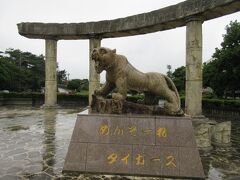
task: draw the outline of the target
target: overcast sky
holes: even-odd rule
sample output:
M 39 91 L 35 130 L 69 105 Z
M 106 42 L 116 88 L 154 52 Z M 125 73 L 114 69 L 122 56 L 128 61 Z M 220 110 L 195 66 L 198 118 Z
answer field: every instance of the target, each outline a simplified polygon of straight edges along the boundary
M 9 48 L 19 49 L 23 51 L 28 51 L 38 55 L 45 54 L 44 40 L 33 39 L 29 39 L 19 35 L 16 24 L 22 22 L 38 22 L 75 23 L 118 18 L 141 13 L 147 12 L 178 3 L 184 0 L 84 0 L 1 0 L 0 13 L 0 51 L 4 51 Z M 117 49 L 117 53 L 125 55 L 131 63 L 143 72 L 148 72 L 152 71 L 157 72 L 166 73 L 168 64 L 172 66 L 172 70 L 185 64 L 185 41 L 186 35 L 185 27 L 143 35 L 122 38 L 102 39 L 102 46 Z M 58 51 L 57 56 L 60 69 L 65 69 L 70 75 L 70 79 L 77 78 L 88 78 L 89 44 L 89 40 L 62 40 L 58 42 Z M 214 52 L 216 47 L 220 47 L 222 40 L 222 36 L 225 32 L 225 26 L 232 20 L 240 20 L 240 12 L 232 14 L 203 23 L 203 62 L 209 60 Z M 104 81 L 103 74 L 100 81 Z

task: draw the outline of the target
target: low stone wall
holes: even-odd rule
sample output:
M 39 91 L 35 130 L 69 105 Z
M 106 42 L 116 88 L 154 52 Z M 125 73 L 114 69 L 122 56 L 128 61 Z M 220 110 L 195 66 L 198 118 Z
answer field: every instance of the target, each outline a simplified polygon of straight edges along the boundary
M 42 98 L 7 98 L 1 97 L 0 100 L 0 106 L 38 106 L 36 107 L 41 106 L 44 104 L 44 99 Z M 58 105 L 63 106 L 87 106 L 89 102 L 84 99 L 78 99 L 74 100 L 65 98 L 62 98 L 58 100 Z
M 78 100 L 80 99 L 76 100 L 72 100 L 62 99 L 63 100 L 58 100 L 58 105 L 63 106 L 69 106 L 67 107 L 71 106 L 73 107 L 76 106 L 88 106 L 88 101 L 84 100 L 86 99 Z
M 33 103 L 33 99 L 31 98 L 1 98 L 0 101 L 0 105 L 22 105 L 31 106 Z
M 3 99 L 4 98 L 0 97 L 0 106 L 4 105 L 3 104 Z
M 217 146 L 220 147 L 227 147 L 231 145 L 231 121 L 227 121 L 218 123 L 215 121 L 209 120 L 206 118 L 202 118 L 204 119 L 193 119 L 193 123 L 195 135 L 196 140 L 198 148 L 203 151 L 208 151 Z

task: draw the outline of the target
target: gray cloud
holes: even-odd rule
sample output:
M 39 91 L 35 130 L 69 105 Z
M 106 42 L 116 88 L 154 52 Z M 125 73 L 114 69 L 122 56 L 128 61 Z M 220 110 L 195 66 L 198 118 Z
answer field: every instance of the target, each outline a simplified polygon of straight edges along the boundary
M 95 21 L 107 19 L 113 19 L 150 11 L 181 2 L 183 0 L 163 0 L 159 1 L 153 0 L 120 0 L 122 1 L 104 0 L 99 1 L 95 0 L 82 1 L 84 0 L 30 0 L 1 0 L 0 15 L 0 51 L 10 47 L 32 52 L 36 54 L 44 54 L 44 41 L 28 39 L 19 35 L 17 29 L 16 24 L 20 22 L 55 22 L 62 23 Z M 140 70 L 145 72 L 154 71 L 165 73 L 167 70 L 166 66 L 170 64 L 174 69 L 185 64 L 185 27 L 144 35 L 130 37 L 107 39 L 102 40 L 102 46 L 116 48 L 118 53 L 123 54 L 128 58 L 130 62 Z M 73 41 L 58 41 L 58 61 L 60 69 L 66 69 L 70 74 L 70 78 L 88 78 L 89 44 L 88 40 L 77 40 Z M 219 47 L 222 40 L 222 36 L 225 32 L 225 26 L 232 20 L 240 19 L 240 12 L 234 14 L 215 19 L 210 21 L 204 22 L 203 27 L 203 61 L 209 60 L 214 52 L 216 47 Z

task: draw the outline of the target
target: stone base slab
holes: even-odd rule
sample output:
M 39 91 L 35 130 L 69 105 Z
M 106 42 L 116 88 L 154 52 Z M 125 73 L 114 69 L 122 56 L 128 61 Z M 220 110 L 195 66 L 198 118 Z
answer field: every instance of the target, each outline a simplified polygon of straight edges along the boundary
M 153 116 L 140 116 L 100 114 L 80 115 L 79 113 L 77 119 L 68 150 L 63 169 L 63 173 L 87 173 L 116 174 L 123 175 L 146 176 L 152 176 L 178 178 L 205 179 L 205 178 L 197 146 L 195 141 L 191 118 L 181 117 Z

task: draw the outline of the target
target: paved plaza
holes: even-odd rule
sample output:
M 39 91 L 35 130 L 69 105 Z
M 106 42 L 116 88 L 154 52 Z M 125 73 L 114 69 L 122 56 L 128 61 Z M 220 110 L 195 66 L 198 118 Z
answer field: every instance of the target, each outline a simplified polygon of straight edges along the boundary
M 110 180 L 125 179 L 160 179 L 158 178 L 134 177 L 126 177 L 102 175 L 78 175 L 70 174 L 66 175 L 62 174 L 62 169 L 76 119 L 77 113 L 81 112 L 82 108 L 74 109 L 63 109 L 49 110 L 26 108 L 0 107 L 0 179 L 6 180 L 9 179 L 61 179 L 106 179 Z M 227 148 L 216 148 L 212 151 L 201 155 L 205 173 L 208 177 L 208 179 L 222 179 L 239 178 L 240 170 L 240 143 L 238 139 L 240 131 L 239 122 L 234 121 L 232 128 L 232 146 Z

